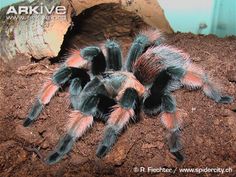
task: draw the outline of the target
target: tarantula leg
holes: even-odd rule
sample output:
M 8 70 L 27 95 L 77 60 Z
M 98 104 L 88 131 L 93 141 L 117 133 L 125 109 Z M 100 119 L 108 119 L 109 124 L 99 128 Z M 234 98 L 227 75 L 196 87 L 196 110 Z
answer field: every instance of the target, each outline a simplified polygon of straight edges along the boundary
M 124 93 L 117 106 L 114 106 L 114 109 L 110 116 L 108 120 L 103 139 L 102 140 L 97 149 L 96 155 L 100 158 L 105 156 L 107 153 L 111 148 L 116 141 L 118 137 L 119 134 L 123 131 L 125 127 L 129 122 L 130 120 L 135 118 L 135 111 L 136 111 L 138 107 L 138 103 L 139 99 L 138 94 L 136 90 L 132 88 L 127 88 Z
M 91 61 L 92 65 L 91 66 L 91 71 L 93 75 L 97 75 L 103 73 L 105 71 L 106 67 L 106 62 L 105 57 L 102 51 L 99 47 L 93 46 L 89 46 L 91 47 L 86 47 L 81 50 L 81 54 L 86 60 Z
M 69 89 L 70 96 L 70 100 L 73 108 L 76 110 L 78 110 L 79 95 L 81 92 L 83 88 L 81 84 L 81 80 L 78 78 L 74 78 L 71 82 Z
M 92 46 L 91 47 L 87 47 L 81 50 L 81 52 L 77 50 L 73 50 L 68 58 L 62 66 L 62 67 L 57 70 L 53 75 L 51 80 L 45 84 L 45 85 L 42 90 L 40 95 L 36 100 L 34 105 L 28 115 L 23 124 L 23 126 L 27 127 L 28 126 L 34 122 L 42 111 L 44 106 L 49 103 L 51 99 L 59 89 L 61 85 L 62 86 L 66 83 L 71 79 L 78 77 L 82 79 L 82 83 L 83 87 L 89 80 L 89 77 L 86 72 L 85 70 L 88 69 L 88 62 L 92 63 L 91 68 L 92 66 L 92 74 L 100 74 L 100 73 L 105 71 L 106 65 L 105 57 L 99 47 Z
M 203 71 L 203 70 L 196 66 L 192 64 L 188 67 L 188 68 L 186 73 L 181 80 L 182 83 L 186 88 L 191 89 L 195 89 L 202 88 L 202 89 L 205 94 L 205 95 L 219 103 L 224 103 L 224 104 L 233 102 L 233 97 L 227 95 L 223 95 L 219 89 L 209 80 L 207 76 Z
M 148 37 L 147 37 L 143 35 L 138 35 L 135 39 L 128 53 L 128 54 L 125 66 L 127 71 L 132 72 L 132 66 L 135 61 L 144 51 L 146 46 L 149 44 Z
M 162 122 L 169 132 L 169 134 L 167 137 L 169 148 L 171 153 L 176 157 L 178 161 L 183 161 L 184 158 L 183 157 L 180 151 L 182 147 L 181 148 L 180 137 L 180 133 L 179 129 L 180 125 L 180 121 L 176 116 L 176 104 L 175 100 L 171 95 L 166 93 L 162 97 L 162 112 L 163 110 L 161 117 Z
M 132 72 L 133 70 L 133 65 L 138 57 L 140 57 L 145 50 L 147 50 L 148 47 L 152 46 L 156 46 L 160 44 L 163 40 L 163 39 L 160 34 L 159 31 L 151 29 L 150 30 L 146 30 L 141 32 L 140 33 L 134 40 L 132 44 L 128 53 L 127 58 L 125 65 L 125 70 Z
M 68 127 L 68 131 L 65 135 L 59 142 L 54 151 L 46 158 L 45 162 L 48 164 L 53 164 L 57 162 L 62 159 L 62 157 L 70 151 L 76 140 L 82 136 L 86 131 L 86 130 L 92 126 L 93 122 L 93 116 L 84 114 L 79 111 L 75 111 L 71 114 L 71 118 L 69 121 Z
M 107 40 L 106 44 L 105 44 L 107 56 L 107 66 L 108 64 L 107 68 L 110 69 L 117 71 L 121 69 L 122 65 L 122 55 L 120 47 L 118 43 L 114 41 L 110 40 Z
M 160 113 L 161 111 L 162 98 L 164 95 L 164 94 L 169 92 L 181 86 L 177 83 L 179 82 L 176 83 L 176 79 L 181 78 L 184 73 L 184 70 L 181 68 L 170 67 L 166 69 L 161 71 L 157 76 L 149 90 L 149 92 L 148 96 L 145 97 L 143 101 L 143 109 L 146 114 L 153 115 Z
M 91 128 L 92 122 L 93 124 L 94 119 L 93 117 L 97 115 L 99 111 L 98 108 L 99 103 L 102 97 L 102 95 L 107 95 L 106 89 L 105 88 L 102 82 L 96 77 L 88 83 L 84 88 L 81 93 L 79 93 L 80 87 L 79 80 L 74 80 L 71 84 L 72 93 L 75 93 L 75 95 L 79 94 L 78 100 L 79 99 L 80 100 L 78 105 L 75 106 L 77 110 L 74 111 L 71 115 L 71 119 L 69 119 L 68 126 L 68 130 L 65 136 L 61 139 L 53 152 L 47 157 L 46 162 L 46 163 L 51 164 L 58 162 L 62 157 L 70 151 L 75 141 L 83 135 L 90 126 Z
M 65 84 L 71 77 L 75 71 L 75 69 L 72 69 L 64 66 L 62 67 L 54 73 L 52 79 L 47 82 L 44 86 L 39 97 L 36 99 L 35 103 L 31 109 L 31 110 L 28 115 L 23 124 L 23 126 L 27 127 L 28 126 L 34 122 L 42 111 L 44 106 L 48 104 L 57 91 L 59 90 L 60 86 Z

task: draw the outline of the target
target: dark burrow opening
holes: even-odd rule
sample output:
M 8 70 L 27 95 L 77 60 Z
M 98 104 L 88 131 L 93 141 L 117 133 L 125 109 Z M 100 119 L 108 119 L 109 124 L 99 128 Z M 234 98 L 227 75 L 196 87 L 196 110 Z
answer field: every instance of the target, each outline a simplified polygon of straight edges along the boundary
M 67 54 L 69 49 L 78 48 L 82 48 L 89 45 L 98 45 L 102 43 L 107 39 L 113 39 L 119 42 L 122 48 L 124 54 L 126 55 L 127 49 L 132 41 L 134 36 L 142 29 L 147 28 L 148 25 L 136 14 L 123 9 L 121 7 L 119 4 L 114 4 L 111 3 L 107 4 L 102 4 L 94 6 L 85 10 L 77 16 L 72 17 L 72 25 L 68 29 L 67 33 L 65 34 L 63 43 L 62 44 L 61 49 L 57 57 L 50 60 L 52 63 L 57 62 L 63 60 L 63 56 Z

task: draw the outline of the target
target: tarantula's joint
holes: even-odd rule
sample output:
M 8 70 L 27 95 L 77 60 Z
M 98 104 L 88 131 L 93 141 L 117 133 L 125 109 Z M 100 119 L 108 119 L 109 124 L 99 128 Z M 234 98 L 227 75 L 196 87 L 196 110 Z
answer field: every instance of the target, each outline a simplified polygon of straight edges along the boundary
M 143 99 L 143 108 L 145 113 L 149 115 L 155 115 L 159 113 L 164 110 L 168 112 L 172 112 L 175 111 L 175 105 L 176 105 L 175 101 L 169 93 L 169 88 L 170 84 L 172 81 L 172 75 L 174 75 L 174 73 L 182 74 L 182 69 L 178 68 L 170 68 L 170 67 L 165 70 L 162 70 L 158 75 L 154 81 L 150 89 L 150 95 Z
M 53 82 L 54 83 L 58 85 L 59 86 L 64 84 L 70 79 L 72 72 L 70 68 L 66 66 L 64 66 L 62 67 L 54 73 L 52 78 Z
M 166 111 L 164 112 L 171 112 L 169 113 L 174 112 L 176 111 L 176 102 L 174 98 L 169 94 L 164 94 L 162 97 L 162 110 Z
M 175 156 L 177 161 L 177 162 L 181 162 L 184 161 L 184 157 L 180 151 L 175 151 L 177 152 L 171 152 L 171 154 Z
M 160 113 L 161 111 L 161 100 L 160 96 L 159 98 L 156 98 L 154 97 L 150 95 L 148 96 L 145 98 L 144 97 L 143 104 L 143 110 L 145 114 L 150 115 L 156 115 Z
M 54 151 L 46 158 L 45 162 L 48 164 L 53 164 L 59 161 L 63 158 L 62 157 L 70 151 L 76 140 L 82 136 L 87 130 L 87 129 L 91 127 L 93 122 L 93 118 L 91 115 L 87 115 L 79 111 L 75 111 L 71 114 L 71 118 L 69 119 L 68 126 L 68 130 L 65 136 L 60 140 L 59 141 Z
M 185 73 L 185 70 L 181 68 L 173 67 L 168 67 L 166 70 L 166 71 L 171 77 L 175 79 L 179 79 L 183 77 Z
M 81 92 L 83 88 L 82 89 L 81 80 L 79 78 L 75 78 L 71 81 L 70 88 L 69 86 L 70 99 L 72 107 L 76 110 L 78 110 L 79 106 L 78 108 L 78 99 L 79 95 Z

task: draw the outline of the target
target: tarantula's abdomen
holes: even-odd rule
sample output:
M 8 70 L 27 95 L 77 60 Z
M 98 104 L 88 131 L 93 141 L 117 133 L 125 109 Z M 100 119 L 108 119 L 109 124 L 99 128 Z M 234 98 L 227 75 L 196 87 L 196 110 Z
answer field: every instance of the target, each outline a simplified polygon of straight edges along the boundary
M 160 62 L 159 58 L 155 57 L 155 55 L 153 52 L 153 48 L 149 48 L 146 52 L 141 55 L 136 61 L 133 66 L 133 72 L 136 78 L 143 84 L 148 84 L 152 82 L 156 76 L 161 70 L 162 67 Z
M 160 46 L 152 47 L 150 48 L 137 59 L 133 66 L 133 70 L 134 74 L 138 80 L 144 84 L 147 84 L 152 83 L 158 73 L 162 70 L 170 67 L 181 68 L 185 70 L 190 64 L 190 62 L 189 55 L 176 48 L 170 46 L 162 45 L 158 45 Z

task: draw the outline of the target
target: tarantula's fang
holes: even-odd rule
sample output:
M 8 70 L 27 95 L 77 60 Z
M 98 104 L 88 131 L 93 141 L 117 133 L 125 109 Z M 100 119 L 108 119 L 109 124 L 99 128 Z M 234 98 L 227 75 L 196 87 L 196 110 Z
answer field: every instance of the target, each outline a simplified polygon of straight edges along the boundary
M 120 70 L 122 66 L 122 55 L 120 47 L 118 43 L 114 41 L 110 40 L 107 40 L 106 44 L 105 44 L 107 56 L 107 66 L 108 64 L 107 68 L 116 71 Z

